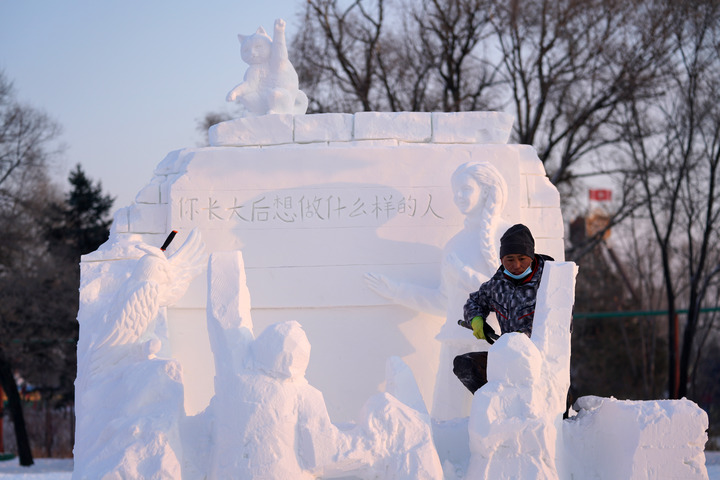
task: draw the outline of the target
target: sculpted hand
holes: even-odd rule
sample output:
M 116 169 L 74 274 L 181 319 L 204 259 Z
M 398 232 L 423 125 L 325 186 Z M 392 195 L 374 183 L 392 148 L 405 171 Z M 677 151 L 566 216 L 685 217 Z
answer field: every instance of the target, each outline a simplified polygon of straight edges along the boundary
M 396 296 L 397 290 L 396 284 L 386 276 L 380 274 L 370 273 L 366 273 L 364 276 L 365 284 L 373 291 L 384 298 L 392 299 Z
M 285 29 L 286 23 L 283 19 L 279 18 L 280 19 L 276 19 L 275 24 L 275 29 L 278 30 L 282 31 Z
M 456 253 L 452 252 L 447 254 L 444 261 L 456 271 L 458 272 L 462 271 L 466 264 L 460 259 Z

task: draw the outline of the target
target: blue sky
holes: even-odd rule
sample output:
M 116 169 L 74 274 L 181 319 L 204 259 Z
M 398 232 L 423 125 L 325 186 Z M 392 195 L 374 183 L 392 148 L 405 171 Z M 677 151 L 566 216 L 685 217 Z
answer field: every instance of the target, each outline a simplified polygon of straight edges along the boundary
M 128 205 L 140 189 L 150 181 L 154 167 L 172 150 L 197 146 L 202 138 L 196 123 L 209 111 L 232 110 L 225 100 L 226 93 L 242 79 L 247 65 L 241 60 L 237 33 L 252 34 L 260 25 L 271 33 L 275 17 L 284 18 L 288 24 L 288 39 L 297 31 L 297 15 L 306 3 L 302 0 L 210 0 L 191 2 L 160 0 L 67 0 L 0 0 L 0 68 L 13 83 L 18 100 L 45 111 L 63 127 L 62 140 L 67 147 L 52 174 L 63 189 L 67 189 L 67 172 L 79 162 L 91 178 L 102 181 L 105 191 L 117 197 L 115 208 Z

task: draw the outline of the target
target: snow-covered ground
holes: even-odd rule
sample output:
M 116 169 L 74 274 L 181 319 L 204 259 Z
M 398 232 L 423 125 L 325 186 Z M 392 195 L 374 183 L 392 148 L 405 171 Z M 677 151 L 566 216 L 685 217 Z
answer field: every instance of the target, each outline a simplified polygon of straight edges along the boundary
M 25 480 L 29 479 L 48 480 L 68 480 L 72 477 L 73 459 L 35 459 L 34 465 L 27 467 L 21 467 L 16 459 L 0 462 L 0 476 L 3 480 L 14 479 L 21 479 Z
M 73 464 L 71 459 L 35 459 L 35 465 L 28 468 L 19 467 L 17 459 L 13 460 L 0 462 L 0 479 L 5 480 L 70 480 L 72 475 L 72 468 Z M 720 451 L 714 451 L 712 452 L 706 452 L 706 463 L 708 472 L 709 480 L 720 480 Z

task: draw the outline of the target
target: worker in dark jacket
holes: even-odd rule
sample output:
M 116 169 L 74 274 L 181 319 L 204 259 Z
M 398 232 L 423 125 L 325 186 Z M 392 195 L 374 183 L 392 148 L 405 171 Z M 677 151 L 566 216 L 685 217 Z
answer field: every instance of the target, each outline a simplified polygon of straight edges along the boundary
M 478 291 L 471 294 L 464 307 L 464 325 L 472 329 L 475 337 L 479 339 L 496 338 L 494 331 L 485 321 L 490 312 L 495 312 L 502 334 L 510 332 L 521 332 L 531 336 L 537 293 L 545 262 L 554 260 L 548 256 L 534 253 L 535 241 L 530 231 L 525 225 L 517 224 L 508 229 L 501 238 L 500 257 L 501 265 L 493 277 L 481 285 Z M 454 357 L 454 373 L 469 390 L 473 393 L 487 382 L 487 352 L 472 352 Z

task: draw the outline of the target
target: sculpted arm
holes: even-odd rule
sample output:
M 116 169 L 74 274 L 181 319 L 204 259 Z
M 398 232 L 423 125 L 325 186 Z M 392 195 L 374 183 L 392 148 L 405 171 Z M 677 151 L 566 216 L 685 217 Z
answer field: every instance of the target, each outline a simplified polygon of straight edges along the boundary
M 366 285 L 373 291 L 383 297 L 414 310 L 428 312 L 440 316 L 445 315 L 447 306 L 447 297 L 441 288 L 431 288 L 409 283 L 396 281 L 386 276 L 375 273 L 367 273 L 365 276 Z
M 286 22 L 282 19 L 276 19 L 274 26 L 273 43 L 273 47 L 272 54 L 275 59 L 279 61 L 288 60 L 288 54 L 285 36 L 285 30 Z
M 466 291 L 469 292 L 477 290 L 483 283 L 490 279 L 488 276 L 469 265 L 461 261 L 459 257 L 454 253 L 450 253 L 446 257 L 445 261 L 450 267 L 449 271 L 453 272 L 454 278 L 443 279 L 456 285 L 456 288 L 461 288 Z

